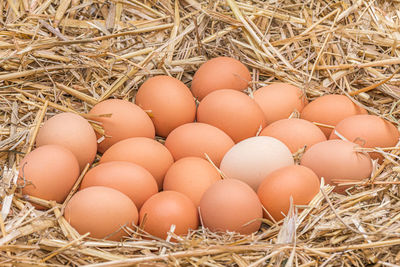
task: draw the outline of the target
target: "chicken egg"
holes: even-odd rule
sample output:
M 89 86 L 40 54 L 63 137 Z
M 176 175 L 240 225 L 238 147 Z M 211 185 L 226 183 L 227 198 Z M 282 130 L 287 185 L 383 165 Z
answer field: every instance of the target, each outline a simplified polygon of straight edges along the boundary
M 234 145 L 233 140 L 223 131 L 211 125 L 203 123 L 189 123 L 181 126 L 172 131 L 168 136 L 165 142 L 165 146 L 169 149 L 175 160 L 190 156 L 206 158 L 204 154 L 207 154 L 215 165 L 219 167 L 221 161 L 226 152 Z
M 297 87 L 290 84 L 282 83 L 275 83 L 270 85 L 260 88 L 253 93 L 254 99 L 263 111 L 266 118 L 266 123 L 268 125 L 278 120 L 287 119 L 295 111 L 301 112 L 305 106 L 308 102 L 304 94 L 301 89 Z
M 267 175 L 266 177 L 260 185 L 257 192 L 259 198 L 262 204 L 269 214 L 269 216 L 265 211 L 264 217 L 268 219 L 270 214 L 276 222 L 284 218 L 283 214 L 287 216 L 290 206 L 290 196 L 293 200 L 293 205 L 306 205 L 318 194 L 320 185 L 319 178 L 312 170 L 306 167 L 297 165 L 291 165 L 276 170 Z
M 260 132 L 260 136 L 268 136 L 273 137 L 281 141 L 289 148 L 292 153 L 294 153 L 298 151 L 304 147 L 308 148 L 317 143 L 327 140 L 323 132 L 314 124 L 308 121 L 301 119 L 291 118 L 293 119 L 284 119 L 276 121 L 269 125 Z
M 207 161 L 201 158 L 195 157 L 186 157 L 177 161 L 170 167 L 165 176 L 163 187 L 164 190 L 168 190 L 180 192 L 184 194 L 192 200 L 196 207 L 197 207 L 203 194 L 212 184 L 221 179 L 219 172 Z
M 143 225 L 143 230 L 154 236 L 164 239 L 166 240 L 168 231 L 170 231 L 172 225 L 175 225 L 174 233 L 177 235 L 186 235 L 190 229 L 195 230 L 198 228 L 198 213 L 196 208 L 192 201 L 185 195 L 179 192 L 171 191 L 163 191 L 152 196 L 145 202 L 140 211 L 140 225 Z
M 140 87 L 135 98 L 135 103 L 145 110 L 149 110 L 151 114 L 151 118 L 155 126 L 157 136 L 166 137 L 172 130 L 183 124 L 195 121 L 196 108 L 195 101 L 188 87 L 178 79 L 164 75 L 160 75 L 151 78 L 145 81 Z
M 91 164 L 95 158 L 97 150 L 97 141 L 95 132 L 87 120 L 77 114 L 71 113 L 61 113 L 52 117 L 45 122 L 38 132 L 36 139 L 36 146 L 38 147 L 51 144 L 63 146 L 71 151 L 75 155 L 78 160 L 81 171 L 87 164 Z
M 77 159 L 71 151 L 60 145 L 44 145 L 35 149 L 25 156 L 20 163 L 18 185 L 22 187 L 22 194 L 37 197 L 46 200 L 52 200 L 61 203 L 65 200 L 79 176 L 79 164 Z M 43 209 L 45 208 L 34 204 L 34 206 L 39 209 Z
M 229 57 L 218 57 L 209 60 L 200 66 L 193 77 L 191 88 L 193 95 L 200 100 L 213 91 L 221 89 L 232 89 L 242 91 L 247 88 L 251 80 L 251 75 L 246 66 L 236 59 Z
M 311 169 L 315 172 L 319 178 L 323 177 L 326 183 L 333 185 L 336 185 L 335 192 L 342 193 L 350 186 L 336 186 L 341 183 L 352 182 L 357 182 L 370 177 L 372 170 L 372 162 L 370 156 L 366 153 L 358 151 L 359 146 L 351 142 L 340 140 L 329 140 L 314 145 L 303 154 L 300 164 Z
M 356 115 L 345 118 L 336 125 L 335 130 L 331 134 L 329 139 L 339 139 L 337 133 L 349 141 L 359 144 L 364 147 L 373 148 L 377 147 L 382 148 L 395 146 L 399 140 L 399 131 L 393 124 L 375 115 Z M 378 159 L 381 163 L 383 160 L 383 156 L 377 152 L 369 153 L 372 159 Z
M 314 122 L 324 125 L 316 125 L 323 131 L 328 139 L 332 131 L 335 126 L 342 120 L 348 117 L 359 114 L 367 114 L 367 112 L 364 108 L 360 107 L 355 104 L 346 96 L 342 95 L 337 95 L 334 94 L 330 95 L 325 95 L 316 99 L 307 105 L 302 111 L 299 118 Z
M 142 137 L 136 137 L 123 140 L 110 147 L 103 155 L 100 160 L 100 164 L 112 161 L 126 161 L 134 163 L 143 167 L 151 173 L 155 179 L 160 190 L 162 187 L 164 177 L 167 171 L 174 161 L 172 156 L 168 149 L 165 146 L 153 139 Z
M 138 106 L 126 100 L 110 99 L 101 102 L 97 104 L 90 110 L 89 114 L 96 115 L 93 120 L 100 122 L 105 132 L 105 139 L 98 143 L 98 151 L 103 154 L 109 147 L 118 142 L 125 139 L 135 137 L 142 137 L 155 138 L 155 131 L 154 126 L 149 116 Z M 111 117 L 101 116 L 99 115 L 111 115 Z M 101 137 L 99 133 L 97 133 L 97 138 Z
M 92 186 L 79 191 L 70 199 L 65 208 L 65 219 L 82 235 L 90 232 L 90 236 L 94 238 L 111 240 L 116 241 L 120 241 L 123 236 L 128 235 L 121 228 L 126 226 L 135 229 L 131 226 L 138 224 L 138 211 L 136 207 L 129 197 L 119 191 L 108 187 L 98 186 Z
M 158 192 L 158 186 L 156 181 L 149 171 L 138 165 L 130 162 L 116 161 L 113 161 L 100 164 L 88 171 L 84 177 L 81 184 L 81 189 L 83 189 L 92 186 L 103 186 L 115 189 L 127 195 L 134 203 L 136 207 L 140 210 L 141 207 L 146 200 Z
M 206 96 L 199 104 L 197 114 L 197 121 L 215 126 L 229 135 L 235 143 L 256 135 L 260 128 L 265 128 L 265 116 L 261 109 L 256 102 L 247 95 L 238 91 L 229 89 L 215 91 Z
M 203 195 L 200 202 L 200 212 L 203 224 L 203 226 L 208 228 L 214 232 L 223 232 L 228 231 L 237 232 L 244 235 L 258 231 L 261 225 L 260 219 L 263 217 L 262 207 L 257 195 L 246 183 L 235 179 L 224 179 L 214 183 L 213 185 L 209 187 Z
M 229 150 L 225 155 L 221 163 L 220 168 L 226 177 L 240 180 L 248 184 L 255 191 L 257 191 L 259 185 L 270 172 L 282 167 L 292 165 L 294 164 L 294 160 L 290 151 L 286 145 L 280 141 L 272 137 L 264 136 L 255 137 L 249 138 L 238 143 Z

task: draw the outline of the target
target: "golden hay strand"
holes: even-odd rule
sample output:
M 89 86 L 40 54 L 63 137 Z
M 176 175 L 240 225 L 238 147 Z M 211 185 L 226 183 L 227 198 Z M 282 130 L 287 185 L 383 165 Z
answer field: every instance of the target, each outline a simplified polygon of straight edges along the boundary
M 19 162 L 34 146 L 35 137 L 41 123 L 58 112 L 75 112 L 87 118 L 98 132 L 104 131 L 87 113 L 94 104 L 111 97 L 133 101 L 138 87 L 148 77 L 161 74 L 173 75 L 189 86 L 195 70 L 208 59 L 221 55 L 232 56 L 246 64 L 253 74 L 252 90 L 276 81 L 288 82 L 302 88 L 310 100 L 322 95 L 332 93 L 346 94 L 359 105 L 399 126 L 400 112 L 400 35 L 398 31 L 400 18 L 400 1 L 390 0 L 314 0 L 310 1 L 292 0 L 223 0 L 215 1 L 193 0 L 98 1 L 60 0 L 0 0 L 0 164 L 2 172 L 0 183 L 0 266 L 63 266 L 67 265 L 116 266 L 165 266 L 169 265 L 222 266 L 379 266 L 394 266 L 400 262 L 400 174 L 399 145 L 379 152 L 386 154 L 384 164 L 376 166 L 371 179 L 358 183 L 344 196 L 333 193 L 331 186 L 324 186 L 311 203 L 300 212 L 294 213 L 279 224 L 266 220 L 258 233 L 246 236 L 230 233 L 214 233 L 202 228 L 189 233 L 186 237 L 174 237 L 180 242 L 174 243 L 156 239 L 150 240 L 142 238 L 143 234 L 137 229 L 124 228 L 132 236 L 121 243 L 94 239 L 78 234 L 62 216 L 63 206 L 50 201 L 21 195 L 15 183 Z M 37 211 L 27 200 L 49 207 L 47 211 Z M 78 188 L 78 182 L 71 194 Z

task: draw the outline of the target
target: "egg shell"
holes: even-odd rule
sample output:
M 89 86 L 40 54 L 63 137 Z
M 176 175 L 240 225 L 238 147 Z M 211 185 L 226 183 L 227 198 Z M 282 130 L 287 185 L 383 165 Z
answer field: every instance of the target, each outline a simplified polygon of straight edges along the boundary
M 297 152 L 304 147 L 307 149 L 313 145 L 320 142 L 326 141 L 327 139 L 324 133 L 314 124 L 308 121 L 301 119 L 294 118 L 290 119 L 284 119 L 276 121 L 269 125 L 260 132 L 260 136 L 268 136 L 273 137 L 283 142 L 290 150 L 293 153 Z
M 104 239 L 116 241 L 120 241 L 122 237 L 128 235 L 121 228 L 125 226 L 132 228 L 132 225 L 137 225 L 138 219 L 138 211 L 135 205 L 129 197 L 117 190 L 108 187 L 98 186 L 92 186 L 79 191 L 70 199 L 65 208 L 64 218 L 82 235 L 90 232 L 90 237 L 100 239 Z
M 255 137 L 249 138 L 235 145 L 227 152 L 222 161 L 220 168 L 226 177 L 240 180 L 246 183 L 256 191 L 259 185 L 270 172 L 282 167 L 292 165 L 294 164 L 294 160 L 290 151 L 282 142 L 272 137 L 264 136 Z
M 393 124 L 375 115 L 356 115 L 344 119 L 337 124 L 334 131 L 332 131 L 329 139 L 337 139 L 341 138 L 335 133 L 337 132 L 349 141 L 356 143 L 364 147 L 373 148 L 378 147 L 383 148 L 396 146 L 399 139 L 399 132 Z M 381 163 L 384 158 L 379 152 L 368 153 L 374 159 L 378 159 Z
M 328 139 L 334 127 L 342 120 L 346 118 L 354 115 L 363 114 L 367 114 L 367 112 L 364 108 L 360 107 L 355 104 L 346 96 L 342 95 L 337 95 L 334 94 L 330 95 L 325 95 L 321 97 L 317 98 L 306 106 L 302 111 L 299 118 L 314 122 L 315 122 L 330 126 L 332 127 L 319 126 Z
M 260 128 L 264 128 L 266 124 L 265 121 L 265 117 L 261 109 L 255 101 L 247 95 L 241 92 L 229 89 L 215 91 L 207 95 L 199 104 L 197 114 L 197 121 L 215 126 L 229 135 L 235 143 L 239 142 L 245 139 L 256 135 Z
M 234 144 L 233 140 L 223 131 L 211 125 L 203 123 L 187 123 L 173 130 L 168 136 L 165 142 L 165 145 L 169 150 L 176 161 L 182 158 L 192 156 L 206 158 L 204 154 L 207 154 L 215 165 L 219 166 L 222 159 L 225 154 Z
M 169 76 L 160 75 L 151 78 L 145 81 L 140 87 L 135 98 L 135 103 L 145 110 L 149 110 L 151 113 L 151 118 L 155 126 L 157 136 L 167 137 L 170 132 L 177 127 L 186 123 L 195 121 L 196 107 L 195 101 L 188 87 L 183 83 L 177 79 Z
M 109 147 L 118 142 L 125 139 L 135 137 L 142 137 L 155 138 L 155 128 L 149 116 L 138 106 L 126 100 L 110 99 L 101 102 L 97 104 L 90 110 L 89 114 L 94 115 L 106 115 L 111 114 L 111 117 L 103 116 L 97 116 L 93 117 L 93 120 L 100 122 L 102 127 L 103 127 L 106 135 L 105 139 L 98 144 L 98 151 L 103 154 Z M 101 137 L 99 133 L 96 133 L 98 139 Z
M 144 224 L 144 230 L 152 235 L 163 239 L 167 239 L 167 232 L 170 231 L 172 225 L 176 226 L 174 233 L 177 235 L 186 235 L 190 228 L 194 230 L 198 228 L 198 213 L 196 208 L 192 201 L 185 195 L 181 193 L 173 191 L 165 191 L 155 194 L 145 202 L 140 212 L 140 223 L 143 224 L 143 220 L 145 219 Z
M 81 184 L 81 189 L 83 189 L 92 186 L 103 186 L 115 189 L 127 195 L 134 203 L 136 207 L 140 210 L 141 207 L 146 200 L 158 192 L 158 186 L 156 181 L 149 171 L 138 165 L 130 162 L 116 161 L 112 161 L 110 162 L 102 163 L 89 170 L 84 177 Z
M 270 219 L 270 214 L 276 222 L 284 218 L 283 214 L 287 215 L 290 207 L 290 197 L 293 197 L 293 205 L 308 205 L 311 200 L 318 194 L 320 186 L 319 177 L 310 169 L 306 167 L 297 165 L 290 166 L 287 166 L 276 170 L 270 173 L 263 181 L 260 185 L 257 192 L 259 198 L 264 208 L 268 211 L 269 215 L 264 211 L 264 217 Z
M 217 57 L 207 61 L 203 64 L 202 64 L 193 77 L 191 88 L 193 95 L 200 100 L 201 100 L 207 95 L 214 91 L 221 89 L 231 89 L 241 91 L 245 90 L 248 86 L 251 80 L 251 74 L 245 65 L 236 59 L 229 57 Z
M 287 119 L 292 113 L 296 111 L 301 112 L 305 106 L 308 102 L 305 95 L 300 88 L 286 83 L 275 83 L 270 85 L 262 87 L 257 90 L 253 93 L 254 99 L 263 111 L 266 118 L 267 125 L 279 120 L 283 119 Z
M 79 175 L 79 164 L 77 159 L 71 151 L 62 146 L 56 145 L 44 145 L 35 149 L 24 157 L 20 164 L 19 171 L 18 185 L 22 187 L 22 194 L 37 197 L 46 200 L 53 200 L 59 203 L 64 201 L 71 190 Z M 42 206 L 34 205 L 37 209 L 45 209 Z
M 372 162 L 370 156 L 366 153 L 357 151 L 358 145 L 351 142 L 340 140 L 329 140 L 314 145 L 303 154 L 300 164 L 309 168 L 315 172 L 319 178 L 323 177 L 326 183 L 333 185 L 337 185 L 338 183 L 351 182 L 357 182 L 370 177 L 372 170 Z M 341 193 L 350 186 L 337 186 L 335 189 L 336 192 Z
M 42 126 L 38 132 L 36 139 L 36 147 L 53 144 L 63 146 L 71 151 L 75 155 L 78 160 L 81 171 L 87 164 L 91 164 L 95 158 L 97 150 L 97 141 L 95 132 L 88 121 L 79 115 L 72 113 L 60 113 L 47 120 Z
M 214 232 L 218 232 L 233 231 L 242 234 L 250 234 L 259 230 L 261 223 L 260 219 L 263 215 L 262 207 L 257 195 L 246 183 L 235 179 L 224 179 L 214 183 L 203 195 L 200 202 L 200 210 L 203 226 L 208 228 Z
M 203 194 L 212 184 L 221 179 L 219 172 L 207 161 L 204 159 L 196 157 L 186 157 L 177 161 L 170 167 L 165 176 L 163 184 L 163 189 L 166 190 L 176 191 L 184 194 L 191 199 L 196 207 L 199 206 L 200 200 Z
M 108 149 L 103 155 L 100 160 L 100 164 L 112 161 L 127 161 L 142 166 L 152 174 L 161 190 L 164 177 L 167 171 L 174 161 L 172 156 L 168 149 L 165 146 L 153 139 L 142 137 L 132 138 L 126 139 L 115 144 Z

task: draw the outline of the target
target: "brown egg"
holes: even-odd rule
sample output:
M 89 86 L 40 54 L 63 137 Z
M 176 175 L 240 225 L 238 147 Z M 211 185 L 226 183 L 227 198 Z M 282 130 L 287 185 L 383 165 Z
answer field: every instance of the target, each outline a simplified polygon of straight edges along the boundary
M 349 141 L 359 144 L 364 147 L 373 148 L 378 147 L 382 148 L 395 146 L 399 139 L 399 132 L 393 124 L 375 115 L 356 115 L 344 119 L 337 124 L 334 131 L 332 131 L 329 139 L 339 139 L 339 136 L 335 134 L 337 132 Z M 372 159 L 378 159 L 381 163 L 384 157 L 379 153 L 369 153 Z
M 92 186 L 77 192 L 69 201 L 65 208 L 65 218 L 81 235 L 90 232 L 90 236 L 94 238 L 111 240 L 116 241 L 120 241 L 123 236 L 127 236 L 127 233 L 121 227 L 128 227 L 135 229 L 132 227 L 138 223 L 138 211 L 135 205 L 129 197 L 119 191 L 108 187 L 98 186 Z
M 246 66 L 236 59 L 228 57 L 219 57 L 209 60 L 201 65 L 193 77 L 191 88 L 193 95 L 200 100 L 213 91 L 221 89 L 232 89 L 242 91 L 247 88 L 251 80 L 251 75 Z
M 185 157 L 175 162 L 166 173 L 163 185 L 163 189 L 166 190 L 176 191 L 184 194 L 192 200 L 196 207 L 200 205 L 200 200 L 203 194 L 212 184 L 221 179 L 219 172 L 207 161 L 201 158 L 195 157 Z
M 261 108 L 265 114 L 266 120 L 267 125 L 268 125 L 278 120 L 287 119 L 295 111 L 301 112 L 305 106 L 308 102 L 304 94 L 301 89 L 297 87 L 290 84 L 282 83 L 276 83 L 260 88 L 254 92 L 254 99 Z
M 327 140 L 323 132 L 314 124 L 308 121 L 301 119 L 291 118 L 293 119 L 284 119 L 276 121 L 269 125 L 261 131 L 260 136 L 270 136 L 275 138 L 281 141 L 289 148 L 292 153 L 296 152 L 304 147 L 308 148 L 317 143 Z
M 359 114 L 364 114 L 367 112 L 361 107 L 359 107 L 350 100 L 347 96 L 341 95 L 326 95 L 316 99 L 306 106 L 301 113 L 300 118 L 313 122 L 315 122 L 327 125 L 332 127 L 319 126 L 326 136 L 328 138 L 331 133 L 334 126 L 342 120 L 348 117 Z
M 22 187 L 22 194 L 36 197 L 47 200 L 53 200 L 59 203 L 63 202 L 71 190 L 79 175 L 79 164 L 74 154 L 69 150 L 64 147 L 57 145 L 44 145 L 28 153 L 20 163 L 18 185 Z M 38 209 L 43 209 L 43 207 L 35 205 Z
M 143 109 L 151 111 L 151 118 L 155 126 L 157 136 L 167 137 L 170 132 L 177 127 L 186 123 L 192 122 L 195 120 L 196 108 L 195 101 L 188 87 L 178 79 L 167 76 L 161 75 L 150 78 L 141 85 L 137 93 L 135 100 L 136 104 L 143 108 Z
M 241 141 L 231 148 L 225 155 L 221 163 L 220 169 L 224 173 L 226 177 L 240 180 L 248 184 L 255 191 L 257 191 L 258 187 L 267 175 L 271 172 L 282 167 L 294 164 L 294 160 L 290 151 L 286 145 L 275 138 L 264 136 L 257 136 Z
M 140 210 L 141 207 L 146 200 L 158 192 L 158 186 L 156 181 L 149 171 L 138 165 L 130 162 L 116 161 L 112 161 L 98 165 L 87 172 L 81 183 L 81 189 L 93 186 L 106 186 L 117 190 L 128 196 L 134 203 L 136 207 Z
M 36 146 L 38 147 L 51 144 L 63 146 L 68 149 L 77 157 L 81 171 L 88 163 L 90 164 L 93 162 L 97 151 L 97 141 L 95 133 L 88 121 L 79 115 L 72 113 L 60 113 L 47 120 L 40 129 L 36 138 Z
M 261 109 L 256 102 L 244 93 L 229 89 L 215 91 L 206 96 L 199 104 L 197 114 L 197 121 L 200 122 L 212 125 L 222 130 L 230 136 L 235 143 L 256 135 L 259 129 L 265 127 L 265 117 Z
M 125 139 L 135 137 L 142 137 L 155 138 L 155 131 L 154 126 L 149 116 L 138 106 L 126 100 L 110 99 L 101 102 L 97 104 L 90 110 L 89 114 L 96 115 L 106 115 L 111 114 L 111 117 L 99 116 L 94 117 L 93 120 L 100 122 L 105 131 L 106 138 L 98 144 L 98 151 L 103 154 L 109 147 L 118 142 Z M 96 133 L 97 137 L 100 138 L 100 134 Z
M 290 197 L 293 197 L 293 205 L 308 205 L 311 200 L 318 194 L 320 186 L 319 177 L 310 169 L 306 167 L 297 165 L 291 165 L 293 166 L 288 166 L 278 169 L 266 176 L 266 177 L 260 185 L 257 194 L 263 206 L 274 219 L 275 221 L 279 221 L 284 218 L 283 214 L 287 215 L 290 207 Z M 264 217 L 270 219 L 266 212 L 264 212 Z
M 174 161 L 172 156 L 168 149 L 165 146 L 153 139 L 142 137 L 132 138 L 126 139 L 115 144 L 104 153 L 100 161 L 102 163 L 113 161 L 126 161 L 134 163 L 143 167 L 151 173 L 157 182 L 159 189 L 162 187 L 164 177 L 167 171 Z
M 336 185 L 339 183 L 358 182 L 371 176 L 372 168 L 372 163 L 371 159 L 367 153 L 358 152 L 357 149 L 359 146 L 351 142 L 340 140 L 329 140 L 314 145 L 304 153 L 301 159 L 301 165 L 308 167 L 316 173 L 321 178 L 322 176 L 327 184 Z M 349 186 L 336 186 L 335 191 L 342 194 Z
M 173 191 L 165 191 L 155 194 L 145 202 L 140 212 L 140 225 L 144 225 L 144 231 L 145 231 L 152 235 L 163 239 L 167 239 L 167 232 L 170 231 L 172 225 L 176 226 L 174 233 L 178 235 L 186 235 L 190 228 L 194 230 L 198 228 L 198 213 L 196 208 L 192 201 L 188 197 L 181 193 Z
M 172 131 L 168 136 L 165 142 L 165 146 L 169 149 L 175 160 L 191 156 L 206 158 L 204 154 L 207 154 L 216 166 L 219 166 L 222 159 L 225 154 L 234 144 L 233 140 L 223 131 L 211 125 L 203 123 L 189 123 L 181 126 Z
M 235 179 L 226 179 L 216 182 L 204 193 L 200 203 L 200 210 L 203 226 L 206 227 L 215 232 L 220 231 L 234 231 L 243 234 L 250 234 L 259 230 L 261 223 L 259 219 L 263 217 L 262 207 L 257 195 L 252 188 L 245 183 Z

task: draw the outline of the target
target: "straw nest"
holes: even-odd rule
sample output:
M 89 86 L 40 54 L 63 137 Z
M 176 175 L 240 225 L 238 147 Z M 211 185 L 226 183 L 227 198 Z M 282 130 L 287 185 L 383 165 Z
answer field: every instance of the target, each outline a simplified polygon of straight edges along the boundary
M 202 229 L 192 232 L 186 237 L 175 237 L 179 242 L 145 239 L 138 229 L 125 229 L 132 237 L 121 243 L 89 239 L 87 235 L 81 236 L 62 218 L 62 205 L 37 199 L 30 200 L 50 207 L 46 212 L 36 211 L 14 184 L 18 165 L 23 156 L 33 148 L 36 134 L 42 121 L 48 117 L 63 111 L 78 112 L 84 116 L 96 102 L 112 97 L 132 100 L 138 87 L 149 76 L 161 74 L 173 75 L 189 85 L 194 72 L 205 60 L 220 55 L 228 55 L 239 59 L 252 70 L 253 78 L 249 91 L 278 80 L 296 85 L 305 90 L 309 99 L 329 93 L 346 94 L 373 114 L 381 116 L 398 126 L 400 115 L 400 73 L 400 46 L 399 41 L 400 1 L 334 0 L 272 0 L 266 1 L 252 0 L 202 1 L 136 0 L 101 1 L 95 0 L 31 0 L 0 0 L 0 97 L 1 117 L 0 162 L 2 169 L 0 192 L 1 213 L 0 222 L 0 266 L 50 265 L 55 266 L 92 264 L 92 266 L 125 266 L 137 264 L 141 266 L 189 265 L 200 266 L 363 266 L 395 266 L 400 260 L 400 195 L 398 187 L 400 173 L 399 146 L 381 152 L 387 157 L 382 165 L 376 165 L 371 179 L 354 186 L 346 196 L 334 194 L 330 186 L 324 186 L 310 205 L 301 212 L 293 212 L 280 224 L 266 221 L 258 234 L 242 236 L 233 233 L 215 234 Z

